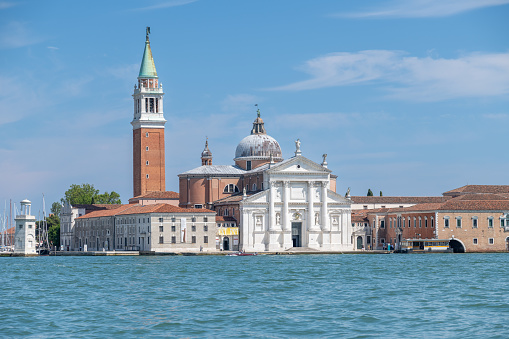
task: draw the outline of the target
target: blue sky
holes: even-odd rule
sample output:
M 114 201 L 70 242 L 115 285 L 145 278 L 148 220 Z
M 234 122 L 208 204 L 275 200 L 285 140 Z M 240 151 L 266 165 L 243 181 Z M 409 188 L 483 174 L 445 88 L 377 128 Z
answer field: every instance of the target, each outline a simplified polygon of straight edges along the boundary
M 349 186 L 353 195 L 365 195 L 368 189 L 388 195 L 434 196 L 466 184 L 508 184 L 509 68 L 509 0 L 400 0 L 332 1 L 265 0 L 77 1 L 0 1 L 0 213 L 5 201 L 31 199 L 37 212 L 44 192 L 47 206 L 60 199 L 71 184 L 90 183 L 102 191 L 117 191 L 125 203 L 132 194 L 132 94 L 143 52 L 146 26 L 151 26 L 151 45 L 159 78 L 165 89 L 166 145 L 166 189 L 178 191 L 178 174 L 200 165 L 200 155 L 207 135 L 215 164 L 232 164 L 236 145 L 248 133 L 256 116 L 254 104 L 258 103 L 268 133 L 280 143 L 285 159 L 293 155 L 295 139 L 301 138 L 303 155 L 317 162 L 327 152 L 329 167 L 338 177 L 338 192 L 343 194 Z

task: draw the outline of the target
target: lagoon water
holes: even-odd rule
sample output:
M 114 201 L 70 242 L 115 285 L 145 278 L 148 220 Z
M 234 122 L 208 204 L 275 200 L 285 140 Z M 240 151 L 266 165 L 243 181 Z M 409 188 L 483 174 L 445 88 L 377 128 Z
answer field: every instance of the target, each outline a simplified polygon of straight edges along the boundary
M 263 338 L 324 337 L 332 338 L 397 337 L 414 338 L 509 337 L 509 253 L 496 254 L 334 255 L 298 255 L 243 257 L 205 256 L 77 257 L 0 258 L 1 285 L 0 314 L 0 337 L 165 337 L 259 337 Z

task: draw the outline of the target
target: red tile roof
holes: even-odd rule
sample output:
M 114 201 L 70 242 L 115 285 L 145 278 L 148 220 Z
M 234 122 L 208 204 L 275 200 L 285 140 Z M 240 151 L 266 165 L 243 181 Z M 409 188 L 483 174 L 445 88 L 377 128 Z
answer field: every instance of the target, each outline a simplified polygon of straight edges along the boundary
M 201 213 L 214 213 L 216 212 L 211 210 L 205 209 L 187 209 L 168 204 L 159 203 L 159 204 L 144 205 L 136 204 L 130 204 L 122 205 L 118 208 L 113 210 L 103 210 L 95 211 L 80 217 L 76 219 L 92 218 L 109 216 L 120 215 L 142 214 L 147 213 L 192 213 L 196 214 Z
M 444 202 L 451 197 L 405 197 L 383 196 L 352 196 L 351 198 L 353 203 L 359 204 L 363 203 L 368 204 L 407 204 L 430 203 L 435 203 Z
M 137 196 L 130 199 L 155 199 L 153 200 L 162 199 L 179 199 L 179 193 L 172 191 L 151 191 L 153 192 L 148 192 L 142 195 Z
M 490 193 L 495 194 L 504 193 L 509 194 L 509 185 L 466 185 L 459 188 L 454 189 L 443 193 L 443 195 L 469 194 L 473 193 L 477 194 L 478 193 Z

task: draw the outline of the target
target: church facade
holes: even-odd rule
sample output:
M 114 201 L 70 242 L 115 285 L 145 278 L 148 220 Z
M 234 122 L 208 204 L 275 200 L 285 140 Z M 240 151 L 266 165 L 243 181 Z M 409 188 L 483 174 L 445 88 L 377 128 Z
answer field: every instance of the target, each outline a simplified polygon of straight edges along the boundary
M 217 237 L 218 248 L 224 248 L 229 244 L 237 245 L 242 250 L 259 252 L 264 251 L 283 251 L 291 249 L 306 248 L 321 251 L 342 251 L 353 250 L 352 240 L 351 201 L 336 193 L 336 178 L 327 167 L 326 155 L 323 156 L 323 162 L 318 164 L 303 156 L 300 147 L 300 140 L 296 141 L 295 156 L 283 161 L 281 149 L 278 142 L 267 134 L 259 110 L 251 133 L 238 144 L 233 165 L 212 165 L 212 155 L 207 142 L 202 155 L 202 166 L 180 174 L 180 207 L 211 208 L 221 217 L 233 217 L 237 222 L 239 229 L 239 238 Z

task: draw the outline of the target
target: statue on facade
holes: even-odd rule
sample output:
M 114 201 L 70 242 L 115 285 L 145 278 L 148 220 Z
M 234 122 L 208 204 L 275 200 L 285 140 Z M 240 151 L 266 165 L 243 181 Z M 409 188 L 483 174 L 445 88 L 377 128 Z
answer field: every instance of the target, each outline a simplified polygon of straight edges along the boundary
M 296 147 L 296 152 L 300 152 L 299 153 L 301 152 L 300 147 L 301 144 L 300 139 L 298 139 L 295 141 Z

